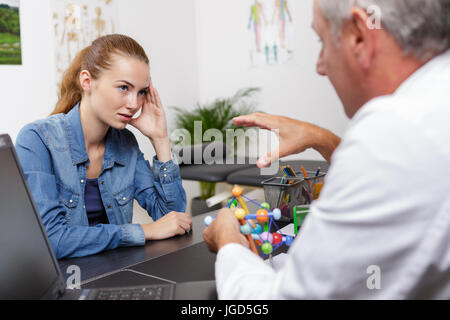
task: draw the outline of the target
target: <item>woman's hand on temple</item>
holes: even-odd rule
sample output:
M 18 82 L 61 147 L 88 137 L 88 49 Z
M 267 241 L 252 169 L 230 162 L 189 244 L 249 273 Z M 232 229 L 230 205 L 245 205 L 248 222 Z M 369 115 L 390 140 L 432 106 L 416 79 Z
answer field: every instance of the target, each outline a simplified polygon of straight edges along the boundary
M 169 137 L 168 136 L 166 116 L 161 100 L 157 91 L 151 83 L 146 95 L 146 99 L 139 117 L 131 120 L 130 124 L 135 127 L 144 135 L 149 138 L 155 149 L 156 155 L 159 161 L 164 162 L 169 161 L 172 157 Z
M 146 97 L 144 105 L 142 107 L 141 113 L 138 118 L 132 119 L 130 122 L 130 124 L 138 129 L 143 134 L 153 141 L 154 140 L 159 140 L 167 138 L 168 135 L 167 130 L 167 124 L 166 119 L 165 112 L 158 93 L 156 89 L 150 84 Z

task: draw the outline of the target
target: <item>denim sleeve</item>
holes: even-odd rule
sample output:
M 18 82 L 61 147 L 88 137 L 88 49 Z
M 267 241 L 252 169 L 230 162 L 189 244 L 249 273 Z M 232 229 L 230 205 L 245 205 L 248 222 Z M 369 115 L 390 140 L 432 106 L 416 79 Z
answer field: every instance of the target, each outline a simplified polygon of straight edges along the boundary
M 112 249 L 122 246 L 145 245 L 145 238 L 141 225 L 118 225 L 106 224 L 93 227 L 83 226 L 69 226 L 66 217 L 66 210 L 59 200 L 59 195 L 55 176 L 53 172 L 52 159 L 44 142 L 36 131 L 29 127 L 25 127 L 19 134 L 16 143 L 16 150 L 29 186 L 47 234 L 57 259 L 65 257 L 80 257 L 95 254 L 104 250 Z
M 157 160 L 155 155 L 153 162 L 153 171 L 148 161 L 144 159 L 144 155 L 139 150 L 135 176 L 135 184 L 136 190 L 135 197 L 141 207 L 145 208 L 152 218 L 156 220 L 160 218 L 169 212 L 174 211 L 181 212 L 185 212 L 186 208 L 186 194 L 182 184 L 178 166 L 172 159 L 164 163 Z

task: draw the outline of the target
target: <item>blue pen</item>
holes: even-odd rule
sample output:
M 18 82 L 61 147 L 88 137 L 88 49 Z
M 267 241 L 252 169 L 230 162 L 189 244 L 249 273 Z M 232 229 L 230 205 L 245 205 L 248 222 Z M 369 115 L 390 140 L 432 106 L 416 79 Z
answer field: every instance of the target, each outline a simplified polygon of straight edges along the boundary
M 320 167 L 319 165 L 318 168 L 316 172 L 315 177 L 318 177 L 320 173 L 321 168 Z M 313 198 L 315 198 L 314 196 L 316 192 L 315 193 L 316 180 L 314 183 Z
M 320 169 L 321 171 L 320 165 L 317 170 L 315 176 L 317 177 L 320 173 Z

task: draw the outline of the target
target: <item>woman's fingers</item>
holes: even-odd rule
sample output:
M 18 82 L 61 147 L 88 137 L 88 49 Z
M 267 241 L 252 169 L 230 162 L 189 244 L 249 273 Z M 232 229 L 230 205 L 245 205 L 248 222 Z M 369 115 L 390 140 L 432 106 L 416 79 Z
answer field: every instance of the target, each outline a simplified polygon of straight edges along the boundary
M 151 104 L 151 105 L 155 105 L 156 103 L 155 91 L 153 85 L 151 81 L 150 84 L 148 88 L 146 98 L 147 102 Z
M 190 216 L 184 213 L 176 212 L 171 213 L 176 217 L 176 219 L 175 223 L 177 224 L 178 230 L 179 232 L 183 232 L 182 234 L 192 229 L 192 220 Z
M 191 230 L 192 226 L 190 223 L 182 222 L 179 225 L 183 230 L 187 232 L 187 231 Z
M 180 235 L 183 235 L 187 233 L 192 229 L 191 225 L 183 223 L 178 224 L 178 225 L 176 233 Z
M 161 100 L 159 96 L 159 94 L 155 87 L 154 87 L 152 82 L 150 82 L 149 90 L 148 91 L 151 98 L 151 104 L 155 106 L 157 108 L 161 108 L 162 106 Z
M 158 92 L 152 85 L 153 95 L 156 107 L 161 108 L 162 108 L 162 103 Z

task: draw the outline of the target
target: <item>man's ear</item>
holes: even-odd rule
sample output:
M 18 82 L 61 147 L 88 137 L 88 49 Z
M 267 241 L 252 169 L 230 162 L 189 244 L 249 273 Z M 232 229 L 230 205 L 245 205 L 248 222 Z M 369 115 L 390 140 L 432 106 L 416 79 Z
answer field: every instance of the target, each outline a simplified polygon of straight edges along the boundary
M 85 70 L 82 70 L 80 73 L 79 77 L 80 85 L 82 89 L 85 93 L 90 93 L 92 85 L 92 77 L 89 71 Z
M 364 9 L 354 7 L 351 12 L 351 18 L 346 25 L 344 32 L 347 33 L 346 40 L 352 54 L 359 65 L 366 70 L 370 68 L 373 58 L 375 46 L 375 37 L 376 31 L 369 27 L 368 22 L 370 18 Z

